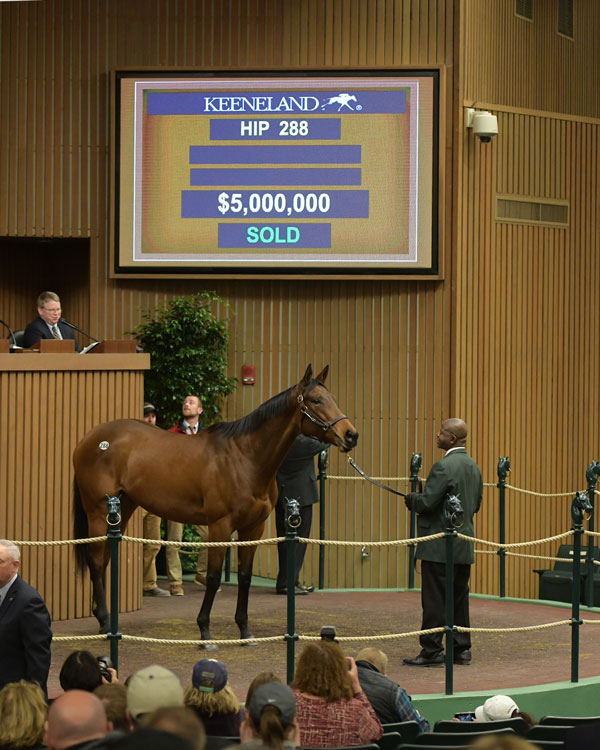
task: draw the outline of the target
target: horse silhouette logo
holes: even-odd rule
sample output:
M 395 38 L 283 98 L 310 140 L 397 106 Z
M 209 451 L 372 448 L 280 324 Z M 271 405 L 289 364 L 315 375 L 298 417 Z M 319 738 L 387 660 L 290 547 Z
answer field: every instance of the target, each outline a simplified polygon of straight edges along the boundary
M 354 112 L 354 108 L 350 104 L 351 101 L 357 102 L 356 98 L 353 94 L 341 93 L 331 97 L 324 101 L 321 107 L 322 110 L 329 106 L 337 104 L 339 105 L 337 112 L 341 111 L 345 107 Z M 356 108 L 357 110 L 363 109 L 359 104 Z

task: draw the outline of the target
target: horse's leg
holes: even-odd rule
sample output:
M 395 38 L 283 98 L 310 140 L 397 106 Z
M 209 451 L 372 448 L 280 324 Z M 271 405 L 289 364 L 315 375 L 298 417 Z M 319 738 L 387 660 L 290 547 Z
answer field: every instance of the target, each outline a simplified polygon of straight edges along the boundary
M 235 621 L 240 630 L 240 637 L 243 639 L 252 639 L 253 636 L 248 626 L 248 609 L 249 589 L 251 584 L 253 563 L 256 550 L 256 546 L 238 547 L 238 593 L 236 610 L 235 615 Z M 239 540 L 244 541 L 257 540 L 261 538 L 264 528 L 265 522 L 263 521 L 249 529 L 240 530 L 238 534 Z
M 206 589 L 200 611 L 197 617 L 197 623 L 200 630 L 202 640 L 211 640 L 210 625 L 210 615 L 215 597 L 220 585 L 222 569 L 227 547 L 210 547 L 208 553 L 208 558 L 206 582 Z M 209 527 L 209 541 L 225 541 L 230 538 L 232 530 L 221 524 L 214 524 Z M 212 651 L 218 647 L 214 644 L 205 644 L 200 647 Z
M 92 583 L 93 605 L 92 611 L 99 623 L 99 633 L 107 633 L 109 629 L 109 615 L 106 597 L 106 570 L 110 557 L 110 549 L 108 541 L 89 544 L 87 550 L 87 561 Z M 106 510 L 101 503 L 97 505 L 98 511 L 88 519 L 88 532 L 90 537 L 102 536 L 107 534 L 106 515 Z M 121 532 L 124 533 L 128 521 L 136 507 L 126 496 L 121 496 Z

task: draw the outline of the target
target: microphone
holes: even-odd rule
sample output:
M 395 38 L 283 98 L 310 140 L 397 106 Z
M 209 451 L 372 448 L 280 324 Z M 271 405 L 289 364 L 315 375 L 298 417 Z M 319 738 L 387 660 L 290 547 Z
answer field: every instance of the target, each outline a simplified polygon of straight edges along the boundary
M 0 324 L 4 325 L 8 330 L 13 343 L 10 347 L 12 349 L 22 349 L 23 347 L 18 346 L 16 342 L 16 338 L 14 332 L 8 324 L 4 321 L 0 319 Z
M 74 324 L 70 322 L 63 317 L 59 320 L 69 327 L 75 330 L 84 335 L 96 343 L 100 343 L 99 340 L 92 336 L 88 333 Z

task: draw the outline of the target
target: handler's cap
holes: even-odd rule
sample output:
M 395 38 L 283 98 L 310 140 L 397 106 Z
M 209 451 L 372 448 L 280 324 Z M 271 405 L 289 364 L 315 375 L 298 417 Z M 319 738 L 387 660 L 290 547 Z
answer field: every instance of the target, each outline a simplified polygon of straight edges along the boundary
M 519 710 L 517 705 L 513 699 L 506 695 L 498 694 L 487 699 L 484 704 L 476 708 L 475 713 L 477 721 L 487 722 L 507 719 L 512 717 L 514 712 Z
M 256 727 L 260 726 L 261 715 L 264 709 L 268 706 L 274 706 L 279 710 L 281 723 L 285 727 L 291 724 L 296 714 L 296 703 L 294 693 L 288 685 L 278 682 L 270 682 L 259 686 L 253 693 L 249 705 L 249 711 L 253 722 Z
M 143 407 L 143 411 L 144 415 L 148 414 L 152 412 L 156 412 L 156 409 L 154 405 L 149 402 L 145 402 Z
M 184 706 L 184 692 L 178 677 L 171 671 L 159 665 L 151 665 L 133 674 L 129 682 L 127 690 L 127 706 L 134 719 L 142 714 L 149 713 L 159 708 Z
M 224 664 L 216 660 L 210 659 L 202 659 L 195 664 L 193 669 L 192 680 L 193 687 L 200 691 L 214 693 L 221 691 L 227 683 L 228 677 L 228 673 Z

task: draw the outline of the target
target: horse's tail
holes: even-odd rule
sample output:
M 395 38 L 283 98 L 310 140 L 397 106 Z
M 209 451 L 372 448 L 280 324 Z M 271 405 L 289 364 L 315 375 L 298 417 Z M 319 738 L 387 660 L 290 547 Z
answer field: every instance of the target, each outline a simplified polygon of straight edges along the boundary
M 82 539 L 88 537 L 88 519 L 84 508 L 76 478 L 74 478 L 73 483 L 73 539 Z M 84 570 L 87 563 L 87 544 L 75 545 L 75 550 L 77 566 L 80 570 Z

